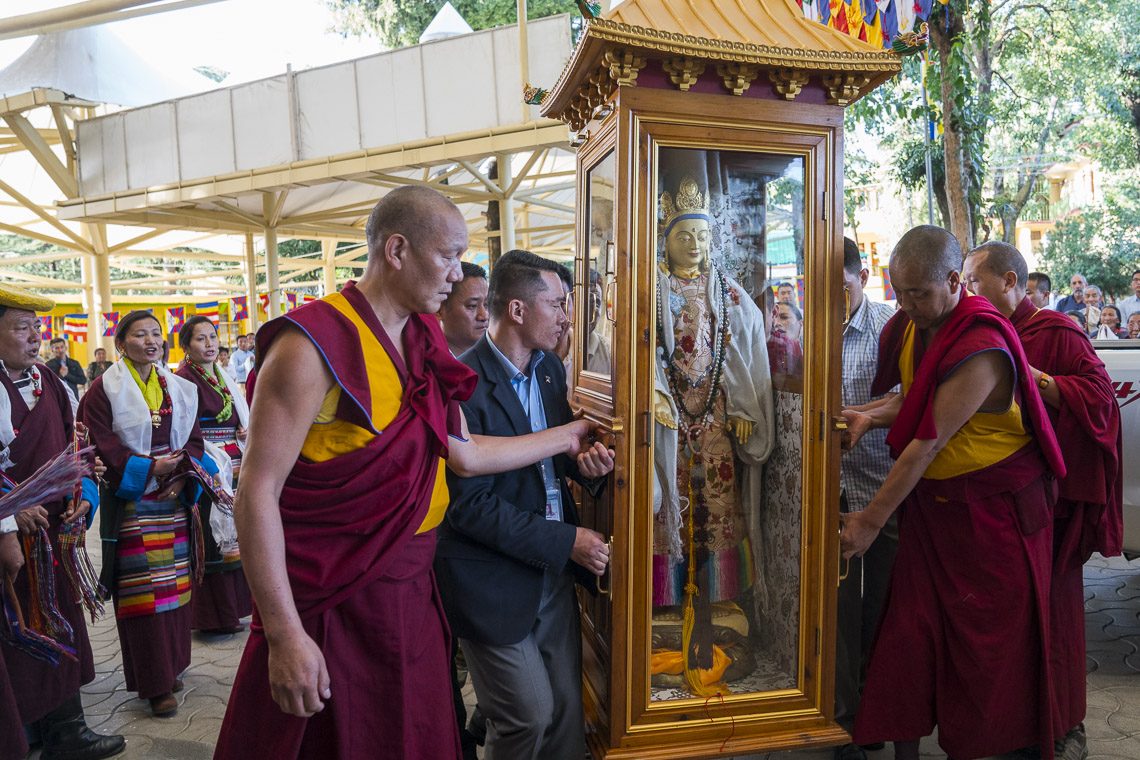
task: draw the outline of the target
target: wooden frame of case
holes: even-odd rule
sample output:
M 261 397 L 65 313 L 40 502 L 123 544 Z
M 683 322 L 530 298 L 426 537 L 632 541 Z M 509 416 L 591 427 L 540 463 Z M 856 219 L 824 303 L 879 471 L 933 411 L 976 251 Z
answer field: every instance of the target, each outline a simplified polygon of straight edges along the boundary
M 591 137 L 578 154 L 578 232 L 576 324 L 586 324 L 589 229 L 589 170 L 612 151 L 616 160 L 615 215 L 617 298 L 610 384 L 596 374 L 584 372 L 581 344 L 576 340 L 572 402 L 611 433 L 618 454 L 607 507 L 583 509 L 585 523 L 613 537 L 608 595 L 583 599 L 584 688 L 590 748 L 596 757 L 649 759 L 716 756 L 843 743 L 847 735 L 833 723 L 836 583 L 838 579 L 838 438 L 833 422 L 839 411 L 840 341 L 843 320 L 842 241 L 842 108 L 692 93 L 623 86 L 613 96 L 611 113 L 589 125 Z M 805 340 L 804 348 L 803 515 L 801 542 L 800 630 L 796 689 L 729 696 L 714 702 L 698 699 L 657 702 L 649 701 L 651 492 L 653 487 L 651 394 L 656 257 L 655 224 L 658 147 L 682 147 L 796 155 L 804 161 Z

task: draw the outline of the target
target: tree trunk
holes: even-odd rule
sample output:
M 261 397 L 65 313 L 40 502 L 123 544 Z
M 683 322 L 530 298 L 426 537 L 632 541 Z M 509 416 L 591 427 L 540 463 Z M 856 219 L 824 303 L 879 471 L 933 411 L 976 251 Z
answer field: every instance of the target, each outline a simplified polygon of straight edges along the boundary
M 940 89 L 942 105 L 945 180 L 950 232 L 956 237 L 964 250 L 973 248 L 974 228 L 968 198 L 969 179 L 965 164 L 963 139 L 958 121 L 958 107 L 953 94 L 953 75 L 950 59 L 953 39 L 962 31 L 961 21 L 948 7 L 944 5 L 943 12 L 951 14 L 949 29 L 944 28 L 944 19 L 931 20 L 931 36 L 938 51 L 940 66 Z

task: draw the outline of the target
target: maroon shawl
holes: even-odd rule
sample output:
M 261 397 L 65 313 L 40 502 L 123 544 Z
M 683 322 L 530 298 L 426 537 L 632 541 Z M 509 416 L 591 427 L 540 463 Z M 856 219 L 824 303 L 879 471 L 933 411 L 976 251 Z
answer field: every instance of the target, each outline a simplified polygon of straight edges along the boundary
M 1035 368 L 1052 376 L 1062 397 L 1062 408 L 1048 410 L 1071 477 L 1060 478 L 1060 496 L 1070 501 L 1098 505 L 1099 509 L 1087 512 L 1083 548 L 1089 552 L 1097 551 L 1107 556 L 1120 554 L 1122 546 L 1122 470 L 1120 466 L 1122 446 L 1120 415 L 1111 380 L 1086 335 L 1068 316 L 1052 310 L 1038 310 L 1025 298 L 1010 318 L 1020 337 L 1028 361 Z
M 1000 334 L 1014 366 L 1021 407 L 1043 456 L 1054 474 L 1061 479 L 1066 471 L 1060 449 L 1017 335 L 1012 326 L 986 299 L 978 297 L 963 297 L 938 330 L 930 345 L 923 350 L 916 340 L 915 349 L 922 352 L 916 359 L 915 380 L 906 394 L 898 416 L 887 435 L 887 441 L 896 459 L 912 440 L 931 440 L 939 435 L 934 423 L 933 402 L 936 390 L 946 371 L 942 359 L 963 341 L 969 340 L 972 328 L 985 325 Z M 893 317 L 884 331 L 884 337 L 892 328 Z M 899 350 L 893 350 L 896 367 Z M 979 346 L 980 351 L 993 346 Z
M 400 413 L 381 431 L 376 431 L 371 417 L 368 376 L 356 326 L 326 301 L 314 301 L 266 324 L 258 333 L 257 356 L 263 359 L 284 327 L 299 328 L 314 342 L 343 391 L 338 415 L 379 434 L 365 447 L 325 462 L 297 461 L 286 481 L 280 499 L 288 571 L 295 603 L 302 618 L 315 616 L 338 605 L 357 590 L 383 576 L 394 556 L 413 536 L 427 515 L 440 457 L 447 455 L 448 435 L 460 433 L 458 400 L 465 400 L 475 388 L 476 375 L 452 357 L 435 317 L 412 314 L 403 331 L 403 362 L 364 296 L 350 282 L 341 292 L 387 351 L 404 386 Z M 249 380 L 251 400 L 255 398 L 256 379 L 252 372 Z

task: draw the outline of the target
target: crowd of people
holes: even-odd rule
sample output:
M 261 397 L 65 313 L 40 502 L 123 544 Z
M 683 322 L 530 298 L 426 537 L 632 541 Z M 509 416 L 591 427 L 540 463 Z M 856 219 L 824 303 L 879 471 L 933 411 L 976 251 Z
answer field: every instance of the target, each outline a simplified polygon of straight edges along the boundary
M 379 201 L 367 221 L 368 265 L 361 279 L 238 338 L 227 364 L 212 321 L 190 318 L 176 337 L 185 357 L 174 372 L 166 366 L 167 336 L 149 311 L 130 312 L 115 329 L 116 362 L 97 352 L 86 373 L 55 340 L 41 363 L 38 313 L 52 303 L 17 287 L 0 286 L 0 463 L 7 481 L 18 482 L 70 445 L 94 445 L 93 471 L 70 496 L 0 522 L 0 570 L 15 590 L 4 611 L 36 609 L 76 656 L 46 664 L 23 639 L 0 640 L 0 760 L 23 757 L 31 741 L 50 758 L 100 758 L 123 751 L 123 737 L 96 735 L 84 721 L 79 689 L 95 677 L 82 607 L 96 602 L 74 573 L 36 560 L 48 546 L 65 565 L 98 508 L 104 561 L 99 581 L 113 606 L 127 683 L 159 718 L 176 714 L 193 631 L 232 633 L 253 617 L 214 757 L 472 758 L 480 740 L 488 758 L 583 758 L 585 747 L 577 586 L 593 590 L 610 563 L 610 544 L 581 520 L 569 480 L 596 498 L 606 489 L 616 456 L 567 402 L 573 284 L 565 267 L 527 251 L 505 252 L 490 272 L 462 261 L 468 230 L 459 209 L 435 190 L 409 185 Z M 1046 758 L 1083 747 L 1085 663 L 1081 566 L 1093 551 L 1120 553 L 1120 418 L 1109 379 L 1088 338 L 1140 327 L 1140 270 L 1131 278 L 1135 295 L 1110 305 L 1079 275 L 1054 310 L 1049 280 L 1009 245 L 991 242 L 965 254 L 948 231 L 925 225 L 903 235 L 889 261 L 898 310 L 867 297 L 868 272 L 853 241 L 843 241 L 843 274 L 848 316 L 842 334 L 842 401 L 847 424 L 841 468 L 842 555 L 852 562 L 840 586 L 835 718 L 854 738 L 835 757 L 852 760 L 890 740 L 899 760 L 918 758 L 918 740 L 937 728 L 941 747 L 959 760 L 1029 749 Z M 802 415 L 803 316 L 792 285 L 757 295 L 757 337 L 771 382 L 764 414 Z M 474 685 L 479 708 L 468 729 L 455 668 L 460 655 Z M 780 435 L 760 461 L 800 461 Z M 726 416 L 734 440 L 750 441 L 754 426 Z M 671 260 L 664 287 L 684 290 L 683 270 Z M 599 284 L 589 330 L 603 307 Z M 605 345 L 606 373 L 618 369 Z
M 1029 294 L 1038 308 L 1052 308 L 1070 317 L 1089 337 L 1103 340 L 1140 338 L 1140 269 L 1132 273 L 1129 285 L 1131 294 L 1114 302 L 1106 298 L 1100 287 L 1089 283 L 1081 273 L 1074 274 L 1070 280 L 1071 293 L 1060 298 L 1051 293 L 1051 281 L 1047 274 L 1039 272 L 1029 273 Z

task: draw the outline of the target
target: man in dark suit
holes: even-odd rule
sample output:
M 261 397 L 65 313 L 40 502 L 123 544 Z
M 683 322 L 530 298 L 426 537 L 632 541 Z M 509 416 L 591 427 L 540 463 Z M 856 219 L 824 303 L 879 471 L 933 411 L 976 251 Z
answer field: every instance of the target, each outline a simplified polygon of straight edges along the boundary
M 47 367 L 58 375 L 70 389 L 76 400 L 79 398 L 79 386 L 86 384 L 87 378 L 80 363 L 68 356 L 68 342 L 62 338 L 56 338 L 50 341 L 50 346 L 52 357 L 45 363 Z
M 604 574 L 610 552 L 601 534 L 578 525 L 578 514 L 564 478 L 572 477 L 596 494 L 613 468 L 613 453 L 597 442 L 574 460 L 561 455 L 522 469 L 482 478 L 447 477 L 452 499 L 445 522 L 440 527 L 435 567 L 447 618 L 464 652 L 480 708 L 487 720 L 486 760 L 580 760 L 585 753 L 581 685 L 581 659 L 578 608 L 573 582 L 594 583 L 592 576 Z M 567 303 L 555 263 L 524 251 L 510 251 L 497 261 L 490 278 L 490 326 L 487 335 L 459 358 L 479 374 L 478 388 L 463 406 L 471 434 L 521 435 L 568 422 L 572 416 L 567 397 L 565 370 L 553 351 L 568 319 Z

